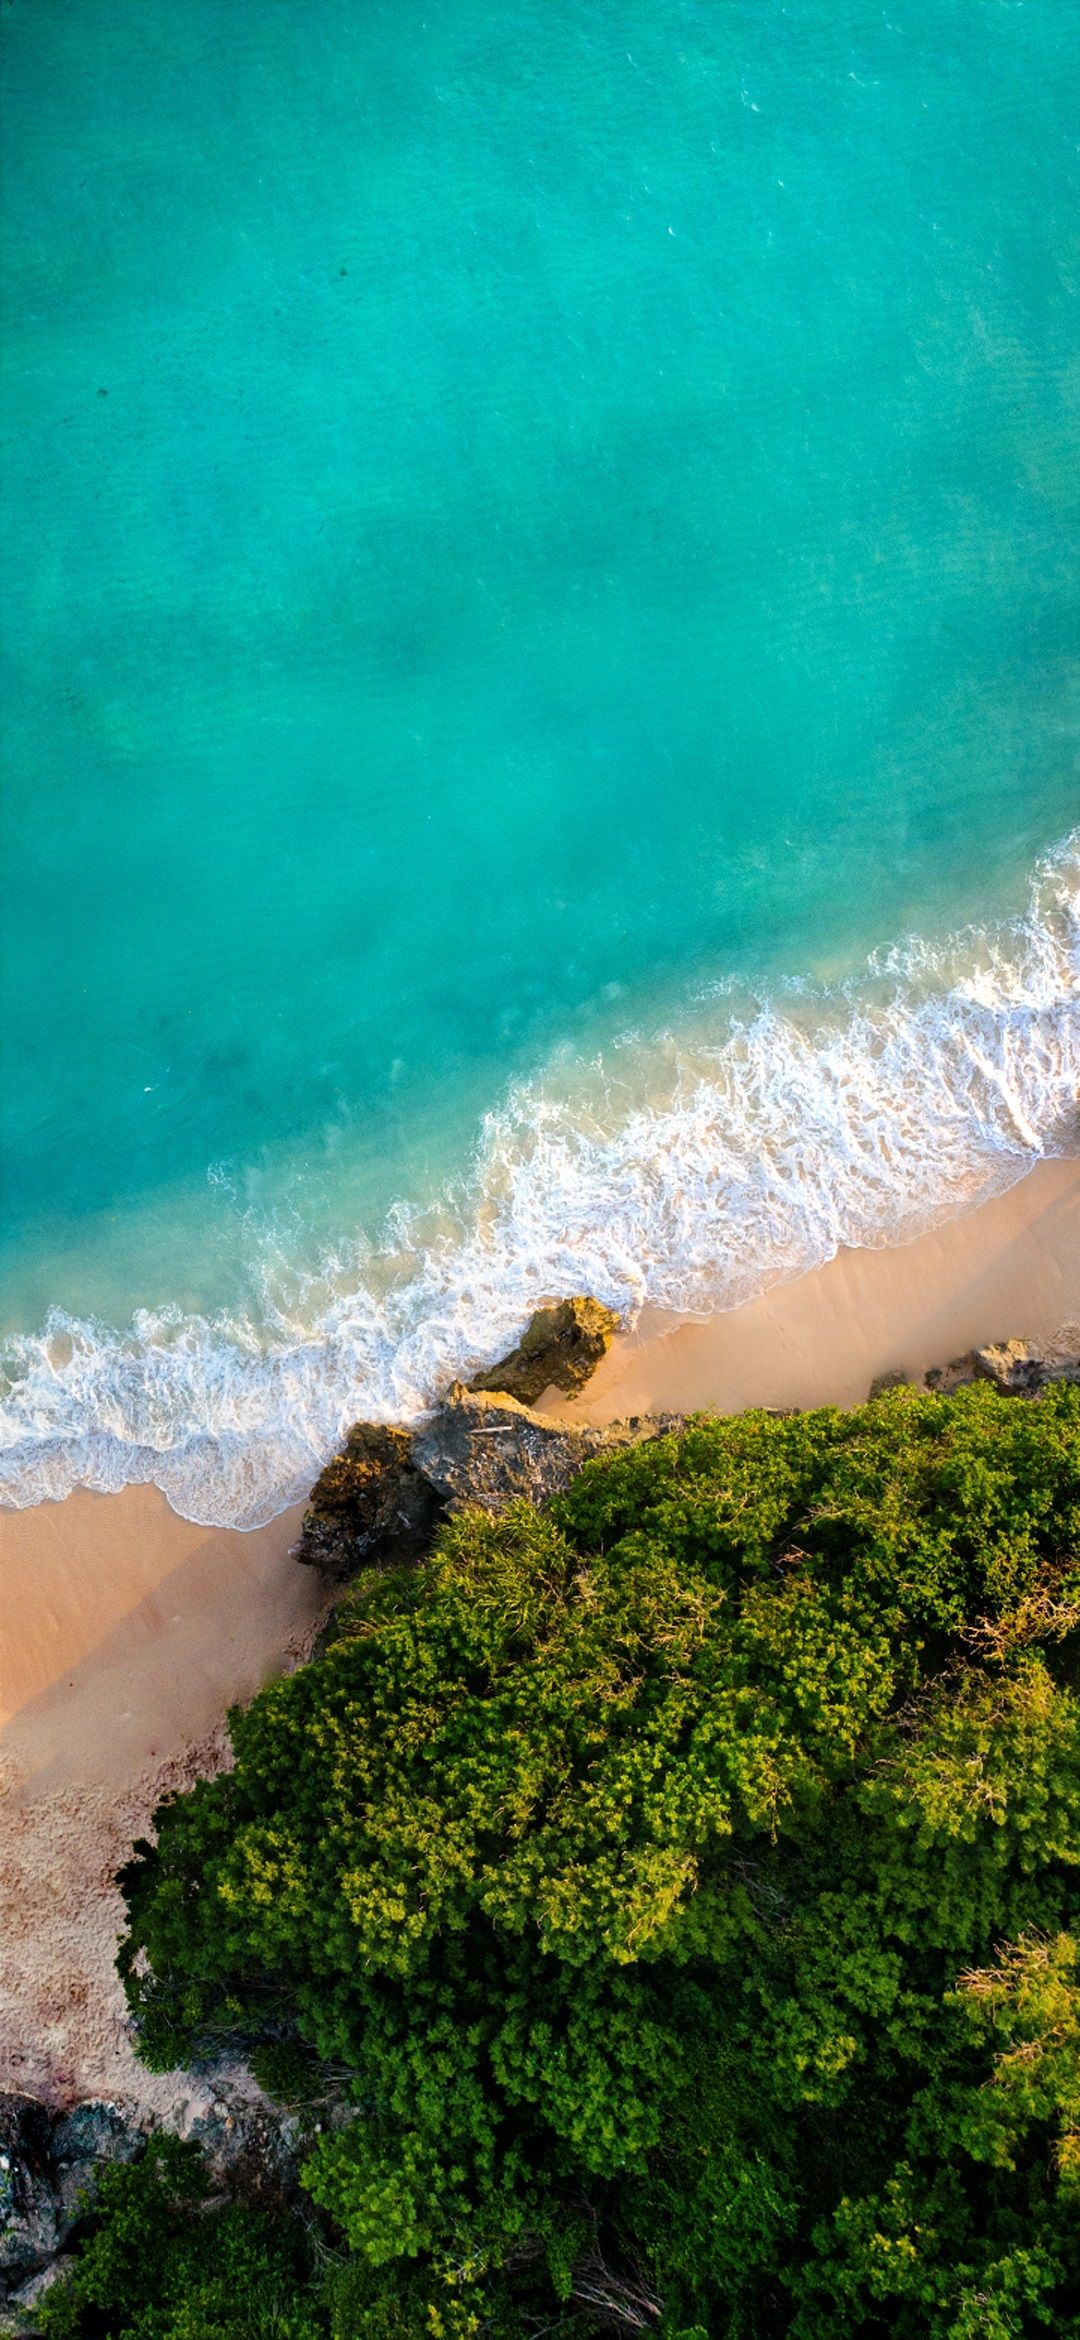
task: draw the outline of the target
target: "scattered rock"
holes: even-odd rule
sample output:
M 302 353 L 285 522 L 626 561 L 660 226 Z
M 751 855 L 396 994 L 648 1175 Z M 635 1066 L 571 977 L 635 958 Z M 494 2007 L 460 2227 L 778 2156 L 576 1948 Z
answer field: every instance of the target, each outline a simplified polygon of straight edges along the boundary
M 467 1384 L 455 1382 L 442 1402 L 416 1431 L 359 1423 L 316 1482 L 297 1546 L 297 1558 L 342 1581 L 366 1563 L 421 1559 L 444 1513 L 470 1504 L 496 1512 L 520 1496 L 542 1505 L 568 1484 L 582 1464 L 600 1453 L 680 1429 L 682 1416 L 643 1416 L 605 1426 L 569 1425 L 537 1412 L 530 1400 L 547 1387 L 580 1388 L 609 1345 L 618 1324 L 612 1312 L 587 1297 L 548 1304 L 536 1312 L 515 1352 Z M 1061 1349 L 1044 1350 L 1027 1341 L 1015 1339 L 985 1346 L 926 1373 L 925 1387 L 945 1395 L 983 1378 L 1006 1394 L 1035 1395 L 1049 1380 L 1080 1380 L 1080 1358 Z M 899 1366 L 876 1376 L 869 1393 L 872 1399 L 896 1388 L 920 1386 Z M 326 1646 L 337 1630 L 331 1617 L 318 1646 Z
M 61 2165 L 77 2164 L 89 2161 L 126 2161 L 133 2158 L 139 2147 L 141 2132 L 135 2128 L 119 2107 L 110 2100 L 84 2100 L 59 2119 L 53 2129 L 49 2148 L 51 2161 Z
M 132 2161 L 143 2148 L 147 2132 L 119 2104 L 88 2099 L 58 2117 L 36 2099 L 18 2094 L 0 2097 L 0 2335 L 34 2330 L 24 2317 L 70 2260 L 59 2257 L 93 2206 L 103 2169 L 111 2163 Z M 203 2111 L 186 2102 L 169 2126 L 197 2143 L 205 2156 L 212 2185 L 228 2196 L 240 2196 L 275 2213 L 297 2197 L 299 2164 L 307 2144 L 300 2120 L 272 2103 L 248 2081 L 242 2094 L 224 2092 Z M 320 2121 L 325 2125 L 353 2115 L 335 2103 L 319 2103 Z
M 975 1380 L 974 1351 L 941 1366 L 928 1369 L 925 1378 L 927 1388 L 941 1395 L 951 1395 L 959 1388 L 970 1384 Z
M 533 1315 L 517 1347 L 494 1367 L 473 1377 L 467 1386 L 471 1393 L 494 1392 L 505 1394 L 531 1407 L 550 1386 L 572 1394 L 582 1388 L 609 1347 L 619 1325 L 615 1313 L 591 1297 L 581 1296 L 543 1304 Z
M 540 1505 L 565 1488 L 583 1464 L 598 1453 L 633 1445 L 682 1426 L 679 1416 L 641 1416 L 604 1427 L 568 1426 L 536 1412 L 511 1397 L 475 1391 L 456 1382 L 443 1404 L 412 1438 L 412 1458 L 451 1509 L 472 1505 L 495 1513 L 520 1496 Z
M 200 2148 L 213 2186 L 271 2211 L 280 2210 L 296 2193 L 301 2140 L 299 2123 L 272 2104 L 239 2106 L 221 2102 L 186 2126 L 185 2135 Z
M 428 1546 L 439 1514 L 438 1497 L 411 1461 L 409 1433 L 390 1426 L 359 1423 L 350 1430 L 343 1448 L 324 1469 L 314 1487 L 294 1556 L 333 1578 L 344 1579 L 372 1561 L 402 1561 L 421 1556 Z

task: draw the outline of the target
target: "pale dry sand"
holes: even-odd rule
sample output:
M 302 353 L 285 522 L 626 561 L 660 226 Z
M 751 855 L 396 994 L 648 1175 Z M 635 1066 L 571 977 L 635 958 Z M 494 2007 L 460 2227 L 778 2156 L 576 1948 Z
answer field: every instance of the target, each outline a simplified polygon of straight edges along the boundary
M 569 1402 L 550 1392 L 540 1405 L 566 1419 L 599 1423 L 636 1413 L 704 1409 L 731 1412 L 756 1405 L 803 1408 L 827 1403 L 852 1404 L 866 1397 L 872 1379 L 892 1369 L 915 1375 L 989 1341 L 1015 1336 L 1074 1347 L 1080 1343 L 1080 1160 L 1043 1162 L 1004 1195 L 906 1245 L 880 1250 L 842 1250 L 829 1264 L 732 1312 L 694 1321 L 646 1309 L 633 1333 L 617 1340 L 579 1398 Z
M 57 2100 L 101 2092 L 177 2118 L 178 2082 L 147 2076 L 133 2059 L 112 1962 L 121 1910 L 112 1877 L 162 1794 L 225 1760 L 224 1712 L 309 1647 L 327 1599 L 320 1578 L 288 1558 L 299 1515 L 294 1511 L 254 1534 L 196 1528 L 178 1518 L 155 1490 L 134 1487 L 115 1497 L 77 1493 L 61 1504 L 0 1516 L 0 1573 L 4 1942 L 0 1972 L 0 2087 L 22 2087 Z M 916 1373 L 987 1340 L 1019 1333 L 1045 1341 L 1073 1336 L 1080 1313 L 1080 1162 L 1045 1163 L 1003 1197 L 907 1246 L 878 1252 L 844 1252 L 823 1269 L 732 1313 L 693 1323 L 648 1312 L 633 1334 L 618 1341 L 579 1401 L 550 1405 L 570 1419 L 600 1421 L 634 1412 L 858 1401 L 876 1374 L 897 1367 Z M 188 2079 L 179 2084 L 194 2105 L 199 2092 Z
M 307 1649 L 327 1602 L 322 1579 L 288 1557 L 300 1515 L 295 1510 L 254 1534 L 202 1529 L 180 1519 L 156 1490 L 140 1486 L 111 1497 L 81 1492 L 23 1513 L 0 1513 L 0 1787 L 3 1793 L 0 1893 L 4 1914 L 0 1966 L 0 2087 L 21 2087 L 56 2101 L 88 2093 L 120 2096 L 151 2110 L 176 2112 L 176 2084 L 146 2075 L 133 2059 L 113 1959 L 122 1910 L 112 1879 L 163 1793 L 219 1766 L 226 1754 L 225 1712 Z

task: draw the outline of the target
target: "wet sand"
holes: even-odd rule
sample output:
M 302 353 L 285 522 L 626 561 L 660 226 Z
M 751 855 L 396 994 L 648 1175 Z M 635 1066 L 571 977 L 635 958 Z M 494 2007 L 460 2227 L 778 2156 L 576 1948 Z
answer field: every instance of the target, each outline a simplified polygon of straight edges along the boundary
M 633 1333 L 617 1340 L 579 1398 L 569 1403 L 552 1393 L 540 1403 L 568 1419 L 596 1422 L 647 1411 L 710 1409 L 726 1413 L 757 1405 L 801 1407 L 859 1402 L 878 1375 L 898 1369 L 914 1376 L 988 1341 L 1015 1336 L 1080 1347 L 1080 1160 L 1043 1162 L 1007 1193 L 905 1245 L 881 1250 L 843 1250 L 827 1265 L 732 1312 L 696 1321 L 646 1309 Z

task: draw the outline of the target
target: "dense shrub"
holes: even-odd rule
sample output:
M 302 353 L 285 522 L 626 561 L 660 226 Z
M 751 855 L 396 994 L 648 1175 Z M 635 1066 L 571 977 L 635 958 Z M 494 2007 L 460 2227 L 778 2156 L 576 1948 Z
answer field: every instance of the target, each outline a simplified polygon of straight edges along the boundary
M 1057 1386 L 1029 1405 L 977 1387 L 948 1400 L 901 1390 L 856 1411 L 716 1421 L 589 1466 L 551 1512 L 456 1518 L 422 1568 L 359 1581 L 327 1654 L 233 1716 L 236 1770 L 167 1804 L 124 1879 L 131 1923 L 121 1962 L 146 2059 L 163 2068 L 220 2039 L 298 2041 L 346 2075 L 357 2118 L 319 2141 L 304 2181 L 352 2255 L 342 2330 L 374 2335 L 658 2330 L 739 2340 L 837 2340 L 838 2335 L 971 2340 L 1080 2331 L 1080 1742 L 1080 1389 Z
M 330 2326 L 316 2307 L 313 2263 L 301 2225 L 291 2218 L 271 2218 L 236 2203 L 208 2206 L 206 2173 L 195 2146 L 167 2135 L 156 2138 L 137 2162 L 104 2169 L 93 2227 L 70 2277 L 50 2290 L 35 2316 L 35 2330 L 53 2340 L 209 2340 L 324 2340 Z

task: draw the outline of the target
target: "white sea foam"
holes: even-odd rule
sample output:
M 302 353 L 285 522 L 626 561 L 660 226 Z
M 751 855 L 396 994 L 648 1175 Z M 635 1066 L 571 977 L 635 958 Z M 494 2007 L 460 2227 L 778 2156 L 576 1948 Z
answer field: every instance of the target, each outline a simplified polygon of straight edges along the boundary
M 302 1496 L 351 1419 L 413 1417 L 452 1376 L 492 1360 L 512 1341 L 539 1295 L 588 1289 L 631 1318 L 644 1301 L 692 1313 L 731 1307 L 830 1258 L 840 1245 L 879 1246 L 901 1241 L 1007 1187 L 1042 1156 L 1080 1152 L 1080 833 L 1036 871 L 1028 914 L 991 932 L 966 932 L 942 948 L 911 942 L 870 962 L 859 982 L 829 989 L 800 984 L 738 1013 L 724 993 L 701 1002 L 680 1027 L 648 1043 L 624 1041 L 600 1064 L 517 1087 L 484 1124 L 468 1189 L 433 1223 L 399 1211 L 363 1273 L 320 1283 L 321 1306 L 269 1304 L 264 1323 L 143 1313 L 122 1333 L 54 1311 L 39 1334 L 9 1341 L 3 1360 L 8 1392 L 0 1417 L 0 1484 L 5 1502 L 22 1507 L 82 1485 L 103 1490 L 153 1480 L 182 1515 L 204 1524 L 259 1525 Z

